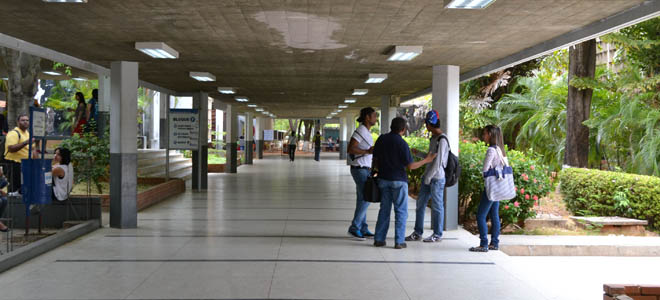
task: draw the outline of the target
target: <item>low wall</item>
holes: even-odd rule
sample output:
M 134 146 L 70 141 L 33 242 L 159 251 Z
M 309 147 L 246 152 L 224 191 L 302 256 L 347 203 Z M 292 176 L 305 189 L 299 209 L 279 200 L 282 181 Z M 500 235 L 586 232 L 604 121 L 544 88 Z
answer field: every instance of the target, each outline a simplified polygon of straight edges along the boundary
M 138 211 L 142 210 L 148 207 L 163 201 L 172 196 L 185 192 L 185 181 L 178 179 L 171 179 L 166 182 L 164 178 L 138 178 L 138 183 L 149 184 L 158 184 L 145 191 L 138 193 L 137 198 L 137 207 Z M 109 195 L 94 195 L 102 199 L 102 208 L 109 208 L 110 203 L 110 199 Z
M 96 219 L 101 220 L 101 207 L 102 199 L 98 197 L 75 196 L 71 196 L 69 200 L 63 202 L 55 201 L 51 204 L 45 205 L 41 208 L 42 220 L 42 227 L 47 228 L 62 228 L 64 221 L 79 221 Z M 10 197 L 9 201 L 9 205 L 7 209 L 7 215 L 12 218 L 14 223 L 14 228 L 25 228 L 25 206 L 20 197 Z M 30 228 L 38 228 L 38 216 L 34 215 L 30 217 Z
M 224 173 L 225 171 L 225 164 L 209 164 L 208 167 L 208 173 Z

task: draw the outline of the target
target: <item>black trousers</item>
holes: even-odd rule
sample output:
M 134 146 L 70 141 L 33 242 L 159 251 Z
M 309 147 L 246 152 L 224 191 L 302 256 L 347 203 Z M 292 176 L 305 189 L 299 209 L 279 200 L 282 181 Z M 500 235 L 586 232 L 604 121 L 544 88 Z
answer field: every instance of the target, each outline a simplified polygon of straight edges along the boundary
M 9 170 L 4 170 L 8 172 L 7 177 L 9 181 L 8 191 L 11 192 L 20 191 L 21 185 L 21 164 L 17 162 L 13 161 L 8 161 L 9 163 Z
M 289 152 L 290 161 L 294 161 L 295 157 L 295 155 L 296 145 L 292 144 L 290 144 L 288 148 Z

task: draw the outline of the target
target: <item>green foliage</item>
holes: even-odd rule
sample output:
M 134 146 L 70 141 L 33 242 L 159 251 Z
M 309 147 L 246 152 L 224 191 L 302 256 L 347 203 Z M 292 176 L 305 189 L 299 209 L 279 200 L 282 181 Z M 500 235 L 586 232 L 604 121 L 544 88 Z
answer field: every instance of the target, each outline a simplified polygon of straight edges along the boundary
M 64 111 L 64 121 L 60 123 L 59 130 L 64 131 L 70 130 L 73 125 L 75 114 L 75 110 L 77 106 L 77 102 L 75 98 L 75 92 L 82 92 L 87 102 L 92 96 L 92 90 L 98 88 L 98 81 L 96 80 L 83 81 L 67 80 L 62 80 L 60 81 L 55 81 L 55 86 L 51 89 L 51 93 L 47 100 L 44 102 L 43 106 L 60 111 Z
M 63 69 L 65 74 L 69 76 L 72 76 L 72 71 L 71 67 L 62 63 L 57 62 L 53 62 L 53 67 L 51 68 L 55 71 L 56 71 L 61 68 Z
M 274 127 L 273 125 L 274 130 L 285 131 L 291 131 L 289 127 L 289 123 L 287 119 L 275 119 L 274 122 Z
M 101 188 L 99 184 L 100 179 L 108 177 L 109 153 L 109 134 L 107 133 L 101 137 L 97 137 L 94 133 L 89 132 L 81 135 L 75 135 L 63 141 L 58 147 L 69 149 L 71 152 L 71 158 L 74 169 L 75 179 L 76 183 L 85 182 L 89 181 L 95 184 L 100 191 Z
M 414 160 L 418 160 L 425 156 L 428 151 L 430 141 L 428 138 L 412 136 L 405 136 L 404 139 L 408 144 L 411 150 L 412 155 Z M 407 170 L 408 178 L 409 180 L 410 192 L 414 193 L 418 192 L 421 186 L 421 182 L 425 169 L 425 165 L 419 168 L 414 170 Z
M 560 174 L 560 189 L 569 210 L 577 215 L 617 216 L 648 220 L 650 227 L 654 229 L 660 228 L 660 178 L 648 176 L 588 169 L 571 168 L 563 170 Z
M 514 150 L 507 150 L 507 156 L 514 173 L 514 180 L 517 192 L 516 198 L 500 202 L 500 215 L 503 225 L 522 223 L 527 219 L 535 216 L 534 206 L 538 204 L 539 199 L 545 196 L 553 189 L 554 185 L 550 170 L 547 166 L 543 164 L 540 156 L 529 150 L 527 154 Z M 463 218 L 475 215 L 482 193 L 485 189 L 483 175 L 483 163 L 487 149 L 486 145 L 482 142 L 470 143 L 464 140 L 460 145 L 460 151 L 459 160 L 462 170 L 459 182 L 459 204 L 466 214 Z
M 660 74 L 660 16 L 635 25 L 622 29 L 617 33 L 613 33 L 603 36 L 601 39 L 606 42 L 614 44 L 621 49 L 616 57 L 622 62 L 628 61 L 633 65 L 643 70 L 645 74 L 652 76 Z

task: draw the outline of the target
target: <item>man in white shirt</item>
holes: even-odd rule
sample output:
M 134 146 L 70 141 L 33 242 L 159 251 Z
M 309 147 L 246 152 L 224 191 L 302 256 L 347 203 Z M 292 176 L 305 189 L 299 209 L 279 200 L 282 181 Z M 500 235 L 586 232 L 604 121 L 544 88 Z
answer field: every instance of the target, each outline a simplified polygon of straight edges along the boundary
M 361 124 L 352 135 L 348 148 L 348 151 L 351 162 L 351 174 L 356 185 L 357 202 L 354 217 L 349 228 L 348 233 L 354 237 L 362 240 L 366 237 L 372 237 L 375 235 L 368 230 L 368 226 L 366 222 L 366 214 L 369 203 L 364 200 L 363 192 L 365 183 L 371 171 L 374 144 L 370 129 L 373 126 L 378 122 L 379 114 L 371 107 L 365 107 L 360 112 L 360 116 L 357 121 Z

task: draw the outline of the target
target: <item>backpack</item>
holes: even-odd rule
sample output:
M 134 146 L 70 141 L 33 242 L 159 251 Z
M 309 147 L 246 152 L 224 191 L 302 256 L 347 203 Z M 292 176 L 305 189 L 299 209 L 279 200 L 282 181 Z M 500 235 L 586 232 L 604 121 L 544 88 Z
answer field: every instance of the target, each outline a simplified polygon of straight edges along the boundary
M 449 143 L 448 138 L 443 134 L 440 138 L 445 139 L 449 148 L 447 163 L 444 169 L 446 181 L 445 182 L 445 187 L 451 187 L 457 183 L 461 173 L 461 168 L 459 164 L 458 158 L 452 152 Z M 436 153 L 438 153 L 440 144 L 438 140 L 438 149 L 436 149 Z
M 1 135 L 0 138 L 0 161 L 5 161 L 5 154 L 6 148 L 5 144 L 6 140 L 6 135 Z M 21 135 L 19 131 L 15 129 L 11 131 L 17 132 L 18 138 L 19 143 L 21 139 Z M 9 134 L 9 133 L 10 132 L 6 133 Z

